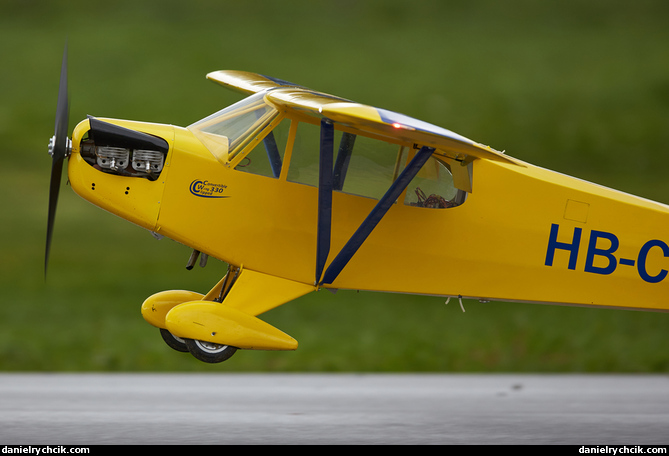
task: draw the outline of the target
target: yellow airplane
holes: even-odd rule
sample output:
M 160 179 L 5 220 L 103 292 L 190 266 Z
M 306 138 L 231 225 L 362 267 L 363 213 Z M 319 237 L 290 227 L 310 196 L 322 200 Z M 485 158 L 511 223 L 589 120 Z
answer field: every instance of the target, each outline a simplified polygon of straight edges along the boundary
M 169 238 L 194 249 L 186 267 L 213 257 L 228 264 L 228 273 L 206 294 L 178 289 L 151 295 L 140 307 L 145 321 L 158 328 L 168 345 L 210 363 L 226 360 L 239 349 L 295 350 L 297 340 L 257 317 L 267 311 L 318 289 L 347 289 L 444 296 L 449 298 L 610 307 L 669 311 L 669 207 L 532 165 L 437 126 L 401 114 L 336 97 L 278 79 L 242 71 L 215 71 L 206 78 L 247 95 L 244 99 L 185 128 L 170 125 L 90 117 L 77 124 L 69 140 L 66 57 L 64 53 L 54 135 L 50 144 L 52 167 L 45 267 L 46 273 L 62 167 L 68 157 L 68 177 L 74 191 L 88 201 L 161 237 Z

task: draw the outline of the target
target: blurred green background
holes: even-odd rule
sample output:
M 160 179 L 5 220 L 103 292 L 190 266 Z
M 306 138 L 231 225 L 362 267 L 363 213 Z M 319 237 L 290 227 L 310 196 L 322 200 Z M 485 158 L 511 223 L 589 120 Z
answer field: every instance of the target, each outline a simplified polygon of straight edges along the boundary
M 205 292 L 225 273 L 226 264 L 213 260 L 205 269 L 184 270 L 190 250 L 169 240 L 156 241 L 146 232 L 87 203 L 62 186 L 48 278 L 44 279 L 43 265 L 50 163 L 45 147 L 52 134 L 61 58 L 66 40 L 69 44 L 71 128 L 88 114 L 169 123 L 185 126 L 239 99 L 238 95 L 205 80 L 205 73 L 219 69 L 239 69 L 263 73 L 362 102 L 398 111 L 444 127 L 535 164 L 663 202 L 669 202 L 669 6 L 666 0 L 459 1 L 366 1 L 156 0 L 76 1 L 0 0 L 0 215 L 0 371 L 161 371 L 552 372 L 669 372 L 669 314 L 519 304 L 465 301 L 466 312 L 440 298 L 349 292 L 312 294 L 265 314 L 265 319 L 295 337 L 301 345 L 296 352 L 240 352 L 224 364 L 208 365 L 169 349 L 138 312 L 144 298 L 164 289 L 189 289 Z

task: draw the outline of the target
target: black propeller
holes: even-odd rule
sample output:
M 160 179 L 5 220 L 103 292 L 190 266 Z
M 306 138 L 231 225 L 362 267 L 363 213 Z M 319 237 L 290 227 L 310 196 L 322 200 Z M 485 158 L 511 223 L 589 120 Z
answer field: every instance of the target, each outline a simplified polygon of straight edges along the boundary
M 71 149 L 71 142 L 68 137 L 69 125 L 69 101 L 67 75 L 67 46 L 66 44 L 63 56 L 56 112 L 55 125 L 55 132 L 49 143 L 49 153 L 52 157 L 52 164 L 49 195 L 48 218 L 45 258 L 45 278 L 48 262 L 58 197 L 62 174 L 63 164 Z

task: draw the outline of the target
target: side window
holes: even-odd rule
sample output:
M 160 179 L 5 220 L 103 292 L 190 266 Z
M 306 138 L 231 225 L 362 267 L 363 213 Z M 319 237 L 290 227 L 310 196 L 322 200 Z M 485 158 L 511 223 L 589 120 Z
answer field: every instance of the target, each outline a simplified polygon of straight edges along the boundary
M 404 204 L 417 207 L 440 209 L 454 207 L 460 204 L 463 192 L 455 188 L 452 175 L 448 165 L 434 156 L 429 159 L 410 183 L 407 188 Z
M 381 198 L 415 154 L 416 150 L 393 143 L 335 130 L 334 134 L 333 179 L 333 190 L 375 199 Z M 467 191 L 456 188 L 449 164 L 436 156 L 431 156 L 406 188 L 404 199 L 404 205 L 425 208 L 440 209 L 458 206 L 466 199 Z M 315 186 L 319 185 L 319 162 L 320 126 L 307 123 L 299 122 L 293 147 L 287 177 L 289 181 Z
M 243 157 L 239 163 L 235 166 L 235 170 L 271 177 L 278 178 L 281 172 L 286 145 L 290 124 L 290 120 L 284 119 L 260 141 L 254 146 L 252 150 Z
M 382 141 L 335 130 L 334 141 L 334 160 L 333 179 L 334 190 L 376 199 L 380 199 L 390 186 L 395 176 L 395 164 L 397 160 L 400 146 Z M 296 138 L 291 157 L 291 162 L 288 177 L 289 181 L 318 186 L 319 174 L 319 160 L 320 126 L 300 122 L 298 127 Z
M 339 144 L 339 149 L 335 151 L 335 189 L 348 193 L 378 199 L 384 195 L 394 180 L 395 162 L 396 164 L 401 146 L 367 137 L 342 134 Z M 348 164 L 342 163 L 348 158 Z
M 300 183 L 314 186 L 318 186 L 319 180 L 319 155 L 320 133 L 320 127 L 304 122 L 298 122 L 295 140 L 293 145 L 287 177 L 288 181 Z M 335 142 L 337 136 L 335 134 Z

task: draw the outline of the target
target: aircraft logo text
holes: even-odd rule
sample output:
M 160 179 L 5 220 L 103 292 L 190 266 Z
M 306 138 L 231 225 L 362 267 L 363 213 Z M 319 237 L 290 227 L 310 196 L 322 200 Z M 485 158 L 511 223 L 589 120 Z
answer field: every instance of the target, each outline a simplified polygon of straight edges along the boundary
M 225 198 L 230 197 L 222 194 L 227 187 L 227 185 L 222 184 L 218 184 L 207 181 L 198 180 L 194 180 L 190 185 L 190 192 L 194 195 L 199 197 L 208 198 Z

